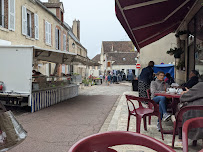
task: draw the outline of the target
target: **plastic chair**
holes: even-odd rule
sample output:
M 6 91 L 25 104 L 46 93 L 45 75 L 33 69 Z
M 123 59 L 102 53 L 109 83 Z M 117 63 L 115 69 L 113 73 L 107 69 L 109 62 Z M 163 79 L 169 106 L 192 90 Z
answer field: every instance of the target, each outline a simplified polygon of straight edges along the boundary
M 115 152 L 117 151 L 112 149 L 108 147 L 110 147 L 118 145 L 127 145 L 125 144 L 132 145 L 138 145 L 142 146 L 147 147 L 156 151 L 161 152 L 176 152 L 172 148 L 157 140 L 151 137 L 137 133 L 132 132 L 120 131 L 113 131 L 111 132 L 100 133 L 98 134 L 92 135 L 81 140 L 76 143 L 70 148 L 69 152 Z
M 188 152 L 188 131 L 192 129 L 193 128 L 203 128 L 203 123 L 202 123 L 203 121 L 203 117 L 196 117 L 198 118 L 193 118 L 188 120 L 183 124 L 182 133 L 183 148 L 183 152 Z
M 197 105 L 199 106 L 188 106 L 181 108 L 176 117 L 175 118 L 174 120 L 172 116 L 172 120 L 174 124 L 173 133 L 172 144 L 172 148 L 174 148 L 175 137 L 177 133 L 179 127 L 182 127 L 182 122 L 183 114 L 188 111 L 193 110 L 203 110 L 203 106 Z
M 147 89 L 147 93 L 148 99 L 151 99 L 151 94 L 150 89 Z M 151 125 L 151 116 L 149 116 L 148 119 L 148 124 Z M 152 109 L 152 105 L 150 104 L 149 103 L 149 108 Z
M 141 118 L 142 119 L 143 117 L 144 127 L 144 128 L 147 132 L 146 116 L 157 116 L 159 120 L 160 124 L 162 139 L 163 140 L 164 140 L 163 135 L 162 127 L 161 122 L 161 116 L 159 112 L 159 105 L 154 102 L 153 100 L 145 98 L 137 97 L 130 95 L 126 95 L 128 110 L 128 116 L 127 131 L 129 130 L 130 118 L 130 116 L 135 116 L 136 118 L 136 132 L 139 133 L 140 133 Z M 149 106 L 150 104 L 154 107 L 150 108 L 144 108 L 142 105 L 142 101 L 148 102 Z M 139 104 L 139 107 L 136 109 L 134 104 L 132 100 L 136 100 Z M 129 107 L 130 103 L 133 107 L 133 109 Z

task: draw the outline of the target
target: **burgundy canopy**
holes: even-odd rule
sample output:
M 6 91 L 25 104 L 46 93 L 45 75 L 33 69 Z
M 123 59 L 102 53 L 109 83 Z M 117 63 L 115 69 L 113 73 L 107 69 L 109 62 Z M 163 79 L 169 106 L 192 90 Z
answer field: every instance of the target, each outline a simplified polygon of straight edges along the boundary
M 138 51 L 143 47 L 153 42 L 154 42 L 170 33 L 175 31 L 183 20 L 196 1 L 197 0 L 116 0 L 116 14 L 118 19 L 134 44 Z

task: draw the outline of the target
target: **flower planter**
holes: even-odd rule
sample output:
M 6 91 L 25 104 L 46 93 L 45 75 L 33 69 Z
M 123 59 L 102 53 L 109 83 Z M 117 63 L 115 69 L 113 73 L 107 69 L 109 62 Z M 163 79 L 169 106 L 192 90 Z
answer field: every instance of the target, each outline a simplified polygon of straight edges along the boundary
M 187 38 L 187 34 L 184 34 L 179 36 L 180 38 L 180 40 L 186 40 Z

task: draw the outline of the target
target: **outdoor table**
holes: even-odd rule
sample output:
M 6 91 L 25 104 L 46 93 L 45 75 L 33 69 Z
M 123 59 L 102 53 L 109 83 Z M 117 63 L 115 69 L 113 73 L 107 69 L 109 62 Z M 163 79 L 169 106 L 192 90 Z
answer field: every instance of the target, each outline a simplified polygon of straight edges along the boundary
M 180 101 L 181 94 L 170 93 L 162 92 L 158 92 L 160 93 L 155 93 L 155 96 L 165 96 L 165 97 L 170 99 L 171 97 L 172 101 L 172 102 L 170 106 L 172 108 L 173 112 L 173 114 L 175 114 L 177 107 L 177 106 Z
M 172 95 L 172 93 L 160 92 L 159 93 L 155 93 L 155 96 L 165 96 L 166 98 L 179 99 L 180 99 L 181 95 L 182 94 L 177 94 L 173 93 Z
M 165 96 L 167 98 L 171 98 L 172 100 L 172 101 L 171 105 L 170 105 L 173 110 L 173 114 L 175 114 L 177 107 L 177 106 L 180 101 L 181 94 L 170 93 L 162 92 L 158 92 L 160 93 L 155 93 L 156 96 Z M 173 132 L 173 130 L 163 130 L 163 133 L 166 134 L 172 134 Z

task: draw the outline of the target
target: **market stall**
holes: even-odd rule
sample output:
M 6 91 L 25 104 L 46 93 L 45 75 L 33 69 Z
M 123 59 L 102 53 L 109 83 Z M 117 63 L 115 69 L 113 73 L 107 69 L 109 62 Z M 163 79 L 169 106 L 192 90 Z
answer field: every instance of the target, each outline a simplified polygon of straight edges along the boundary
M 69 52 L 54 50 L 43 49 L 38 47 L 32 46 L 0 46 L 0 65 L 1 69 L 0 80 L 4 83 L 3 88 L 0 94 L 0 100 L 3 104 L 7 105 L 24 106 L 31 106 L 31 113 L 58 103 L 67 99 L 72 98 L 78 95 L 78 85 L 71 82 L 71 78 L 70 75 L 66 75 L 60 76 L 57 75 L 57 70 L 60 64 L 68 65 L 77 64 L 95 64 L 88 61 L 88 59 Z M 54 71 L 51 76 L 48 76 L 40 74 L 37 75 L 33 74 L 33 66 L 35 61 L 44 61 L 54 63 L 55 67 Z

